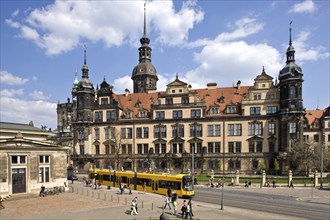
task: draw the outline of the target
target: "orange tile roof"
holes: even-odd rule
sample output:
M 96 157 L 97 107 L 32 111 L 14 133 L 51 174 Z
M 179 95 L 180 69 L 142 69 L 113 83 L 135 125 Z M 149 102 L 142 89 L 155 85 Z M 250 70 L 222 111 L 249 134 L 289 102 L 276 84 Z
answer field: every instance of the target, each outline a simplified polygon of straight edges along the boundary
M 325 111 L 326 110 L 306 110 L 306 113 L 305 117 L 307 118 L 308 122 L 309 125 L 313 125 L 313 123 L 314 123 L 316 119 L 320 119 Z

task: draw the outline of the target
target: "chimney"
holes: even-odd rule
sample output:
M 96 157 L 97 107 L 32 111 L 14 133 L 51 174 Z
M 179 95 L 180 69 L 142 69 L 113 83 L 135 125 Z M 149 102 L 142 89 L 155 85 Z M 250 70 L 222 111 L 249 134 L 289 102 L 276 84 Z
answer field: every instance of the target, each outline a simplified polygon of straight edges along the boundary
M 209 90 L 216 89 L 217 83 L 208 83 L 207 86 L 208 91 Z
M 127 96 L 131 93 L 130 92 L 126 87 L 125 92 L 125 96 Z
M 239 80 L 238 79 L 237 85 L 237 89 L 240 89 L 241 85 L 241 81 Z

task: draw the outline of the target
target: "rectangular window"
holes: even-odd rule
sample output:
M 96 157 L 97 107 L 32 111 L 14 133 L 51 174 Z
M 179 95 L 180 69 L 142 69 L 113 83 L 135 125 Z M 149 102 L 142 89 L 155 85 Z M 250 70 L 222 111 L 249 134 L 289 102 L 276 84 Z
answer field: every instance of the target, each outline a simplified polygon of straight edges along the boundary
M 214 152 L 213 148 L 214 149 L 213 143 L 214 144 L 213 142 L 208 142 L 208 153 L 213 153 Z
M 148 154 L 149 150 L 148 144 L 145 144 L 143 145 L 144 149 L 144 154 Z
M 235 148 L 236 152 L 237 153 L 241 153 L 241 142 L 235 142 L 236 146 L 235 145 L 236 149 Z
M 269 135 L 275 135 L 275 130 L 276 132 L 275 127 L 275 122 L 269 122 L 268 125 L 268 131 Z
M 144 127 L 143 130 L 144 139 L 145 138 L 149 138 L 149 128 L 148 127 Z
M 101 98 L 101 105 L 105 105 L 108 104 L 108 98 Z
M 261 141 L 257 141 L 256 144 L 257 148 L 257 152 L 263 152 L 263 142 Z
M 96 111 L 95 114 L 95 122 L 102 122 L 103 120 L 103 112 L 101 111 Z
M 121 152 L 122 154 L 126 154 L 126 144 L 122 144 L 121 147 Z
M 236 106 L 228 106 L 227 109 L 227 113 L 230 114 L 235 114 L 236 112 Z
M 210 112 L 211 115 L 214 115 L 219 113 L 219 108 L 217 107 L 211 107 Z
M 235 136 L 241 136 L 242 134 L 242 125 L 240 124 L 235 124 Z
M 315 134 L 313 138 L 314 138 L 314 142 L 319 142 L 319 135 L 317 134 Z
M 221 143 L 219 142 L 215 142 L 215 153 L 220 153 L 221 151 Z
M 234 124 L 228 124 L 228 136 L 234 136 Z
M 109 128 L 104 128 L 105 139 L 107 139 L 105 140 L 109 139 L 110 135 L 109 134 Z
M 250 107 L 250 115 L 260 115 L 260 107 Z
M 330 134 L 328 134 L 328 142 L 330 142 Z
M 187 96 L 183 97 L 182 98 L 182 104 L 189 104 L 189 97 L 185 97 Z
M 136 128 L 136 137 L 138 138 L 142 138 L 142 128 Z
M 183 125 L 180 125 L 176 126 L 172 126 L 172 137 L 184 137 L 184 127 Z
M 248 134 L 249 136 L 253 136 L 255 133 L 255 124 L 253 123 L 249 123 L 248 126 Z
M 110 146 L 109 145 L 105 145 L 105 154 L 110 154 Z
M 296 123 L 294 122 L 290 122 L 289 125 L 289 133 L 291 134 L 296 133 Z
M 182 110 L 173 110 L 173 119 L 181 119 L 182 117 Z
M 166 97 L 165 103 L 166 101 L 166 105 L 172 105 L 173 103 L 173 98 L 172 97 L 168 97 L 167 99 Z
M 128 154 L 132 154 L 133 150 L 132 152 L 132 144 L 127 144 L 128 150 Z
M 160 153 L 160 144 L 155 144 L 155 153 L 158 154 Z
M 100 149 L 99 145 L 95 145 L 95 154 L 98 155 L 100 154 Z
M 221 132 L 221 125 L 208 125 L 208 135 L 209 137 L 220 136 Z
M 50 172 L 49 174 L 50 168 L 50 156 L 48 155 L 40 155 L 39 158 L 39 181 L 40 183 L 49 182 L 50 180 Z
M 256 131 L 255 129 L 255 135 L 257 135 L 261 136 L 263 134 L 262 129 L 263 131 L 262 124 L 263 123 L 257 123 L 255 124 L 256 128 L 255 126 Z
M 165 117 L 165 112 L 163 111 L 156 111 L 156 119 L 164 119 Z
M 79 145 L 80 155 L 84 155 L 84 145 Z
M 254 141 L 250 141 L 249 144 L 249 152 L 255 152 L 254 147 L 255 149 L 255 146 Z
M 228 142 L 228 152 L 233 153 L 234 151 L 234 142 Z
M 202 137 L 202 125 L 198 125 L 192 124 L 194 125 L 190 125 L 190 137 L 196 137 L 194 136 L 198 137 Z
M 138 154 L 142 154 L 142 144 L 139 144 L 137 145 L 138 149 Z
M 309 140 L 309 135 L 303 135 L 303 140 L 304 142 L 308 142 Z
M 97 128 L 95 130 L 95 140 L 99 140 L 100 138 L 100 130 L 101 129 Z
M 126 139 L 126 128 L 121 128 L 121 137 L 122 139 Z
M 166 153 L 166 144 L 161 144 L 161 153 L 164 154 Z
M 107 111 L 106 113 L 107 117 L 106 115 L 107 119 L 107 123 L 108 122 L 116 120 L 116 111 L 112 110 L 114 111 Z
M 267 106 L 266 109 L 266 113 L 267 115 L 271 114 L 275 114 L 277 111 L 277 106 Z
M 191 111 L 191 118 L 200 118 L 201 116 L 201 110 L 199 109 L 194 109 L 192 110 Z

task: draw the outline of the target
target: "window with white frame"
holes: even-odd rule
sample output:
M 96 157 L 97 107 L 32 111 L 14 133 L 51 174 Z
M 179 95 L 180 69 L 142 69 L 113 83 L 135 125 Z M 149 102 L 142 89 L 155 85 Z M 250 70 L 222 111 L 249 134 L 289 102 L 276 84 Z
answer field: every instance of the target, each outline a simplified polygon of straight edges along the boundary
M 276 127 L 275 126 L 275 122 L 269 122 L 268 125 L 268 131 L 269 135 L 275 135 Z
M 48 155 L 39 155 L 39 182 L 41 183 L 50 182 L 50 156 Z
M 291 134 L 296 133 L 296 122 L 290 122 L 289 125 L 289 133 Z
M 221 130 L 221 125 L 208 125 L 208 135 L 209 137 L 216 136 L 220 136 Z
M 24 155 L 12 155 L 11 158 L 11 163 L 14 164 L 18 164 L 16 165 L 22 164 L 26 164 L 26 156 Z

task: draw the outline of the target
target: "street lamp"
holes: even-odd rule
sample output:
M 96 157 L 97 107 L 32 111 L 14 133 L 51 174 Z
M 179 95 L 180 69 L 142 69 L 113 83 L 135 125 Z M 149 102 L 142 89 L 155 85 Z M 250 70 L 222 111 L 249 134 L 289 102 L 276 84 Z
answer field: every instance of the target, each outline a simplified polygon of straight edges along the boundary
M 222 187 L 221 202 L 221 210 L 224 210 L 224 188 L 225 180 L 224 176 L 225 168 L 224 169 L 225 165 L 225 145 L 223 142 L 223 155 L 222 153 L 223 158 L 221 159 L 223 159 L 222 166 L 223 170 L 222 183 Z

